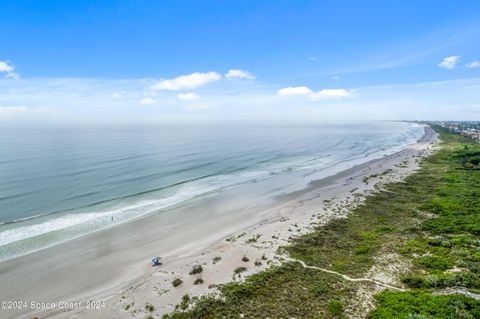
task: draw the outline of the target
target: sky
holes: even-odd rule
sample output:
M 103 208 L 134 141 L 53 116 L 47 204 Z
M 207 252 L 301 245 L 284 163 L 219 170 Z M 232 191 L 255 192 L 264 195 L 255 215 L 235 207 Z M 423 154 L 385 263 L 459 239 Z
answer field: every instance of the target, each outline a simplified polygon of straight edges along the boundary
M 184 1 L 46 1 L 0 0 L 0 123 L 89 123 L 242 121 L 407 120 L 480 120 L 480 0 L 371 1 L 306 1 Z

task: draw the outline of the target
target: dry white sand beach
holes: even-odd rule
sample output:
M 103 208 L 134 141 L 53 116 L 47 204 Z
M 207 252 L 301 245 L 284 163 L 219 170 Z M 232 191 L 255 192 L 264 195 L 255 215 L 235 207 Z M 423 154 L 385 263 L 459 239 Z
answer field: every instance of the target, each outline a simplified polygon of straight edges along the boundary
M 155 215 L 59 245 L 52 248 L 4 262 L 0 264 L 0 281 L 4 300 L 9 300 L 82 302 L 79 309 L 67 310 L 32 310 L 28 308 L 14 311 L 2 310 L 1 317 L 8 318 L 37 316 L 43 318 L 145 318 L 150 314 L 156 318 L 172 310 L 185 294 L 192 296 L 216 292 L 212 285 L 238 280 L 280 261 L 275 256 L 277 249 L 289 242 L 289 237 L 308 232 L 316 225 L 322 224 L 331 219 L 346 216 L 351 208 L 384 183 L 400 180 L 418 168 L 419 159 L 432 151 L 437 140 L 435 133 L 426 126 L 424 137 L 419 141 L 392 155 L 356 166 L 333 176 L 312 182 L 306 189 L 283 196 L 273 203 L 237 214 L 232 210 L 227 214 L 223 213 L 230 201 L 244 199 L 229 197 L 215 204 L 198 206 L 188 205 L 176 211 L 176 219 L 170 214 Z M 163 266 L 151 267 L 148 261 L 156 255 L 162 255 Z M 166 227 L 184 230 L 164 239 L 163 234 Z M 84 309 L 87 300 L 95 300 L 99 309 Z M 194 265 L 202 265 L 202 274 L 189 275 Z M 233 270 L 241 266 L 246 267 L 247 271 L 236 277 Z M 209 208 L 209 214 L 191 214 L 192 210 L 204 209 Z M 172 281 L 179 277 L 184 283 L 174 289 Z M 148 303 L 154 306 L 153 313 L 147 312 L 145 307 Z M 193 285 L 197 278 L 203 278 L 203 284 Z M 185 220 L 178 222 L 178 214 L 185 214 Z M 241 261 L 245 255 L 249 261 Z

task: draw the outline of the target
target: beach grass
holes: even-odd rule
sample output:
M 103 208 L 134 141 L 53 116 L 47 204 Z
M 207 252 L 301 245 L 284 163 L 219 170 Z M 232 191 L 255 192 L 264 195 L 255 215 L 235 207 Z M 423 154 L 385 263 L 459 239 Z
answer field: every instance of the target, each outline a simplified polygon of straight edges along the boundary
M 439 151 L 422 160 L 420 169 L 401 182 L 387 184 L 379 191 L 367 197 L 364 203 L 353 209 L 347 218 L 330 220 L 326 225 L 317 227 L 313 232 L 293 238 L 290 245 L 281 249 L 293 258 L 303 261 L 308 265 L 331 270 L 352 277 L 364 277 L 370 275 L 373 268 L 384 256 L 395 255 L 407 266 L 401 278 L 391 278 L 394 283 L 407 289 L 406 291 L 383 291 L 370 298 L 374 293 L 375 284 L 347 281 L 336 275 L 302 267 L 298 262 L 287 262 L 247 277 L 243 283 L 235 282 L 218 286 L 223 298 L 208 296 L 190 299 L 192 306 L 185 311 L 176 310 L 164 318 L 224 318 L 237 317 L 242 314 L 247 318 L 257 317 L 286 318 L 342 318 L 361 313 L 371 318 L 480 318 L 480 301 L 458 294 L 460 286 L 464 291 L 476 292 L 480 287 L 480 170 L 476 158 L 480 153 L 480 146 L 460 136 L 448 133 L 439 127 L 434 127 L 443 140 Z

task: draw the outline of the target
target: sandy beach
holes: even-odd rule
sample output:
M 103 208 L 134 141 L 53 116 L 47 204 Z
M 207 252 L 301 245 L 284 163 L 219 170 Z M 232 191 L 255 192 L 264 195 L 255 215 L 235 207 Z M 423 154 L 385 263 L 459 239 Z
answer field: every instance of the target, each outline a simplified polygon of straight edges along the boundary
M 0 282 L 3 300 L 28 301 L 28 306 L 13 310 L 1 310 L 1 318 L 31 317 L 52 318 L 145 318 L 150 315 L 156 318 L 172 310 L 185 294 L 193 296 L 216 292 L 212 285 L 238 280 L 281 261 L 275 257 L 278 248 L 288 243 L 290 237 L 308 232 L 313 227 L 334 218 L 345 217 L 351 208 L 361 202 L 367 195 L 391 181 L 398 181 L 417 169 L 420 157 L 429 155 L 438 139 L 430 127 L 425 127 L 425 134 L 421 140 L 392 155 L 359 165 L 332 176 L 311 182 L 307 188 L 278 198 L 274 203 L 253 206 L 240 214 L 229 208 L 236 201 L 242 201 L 247 199 L 226 197 L 214 200 L 205 199 L 202 205 L 186 204 L 169 213 L 154 215 L 58 245 L 48 249 L 0 263 Z M 152 267 L 149 262 L 152 256 L 162 255 L 163 266 Z M 202 265 L 203 271 L 199 274 L 189 275 L 194 265 Z M 163 234 L 167 228 L 181 230 L 166 238 Z M 41 308 L 47 308 L 51 302 L 56 309 L 31 309 L 32 301 Z M 70 309 L 57 309 L 59 303 L 71 302 Z M 246 271 L 234 276 L 234 269 L 245 266 Z M 178 277 L 183 283 L 174 289 L 172 281 Z M 195 214 L 195 210 L 203 210 L 209 207 L 208 214 Z M 154 311 L 150 313 L 145 309 L 145 305 L 153 305 Z M 203 284 L 193 284 L 199 277 L 203 280 Z M 186 218 L 178 218 L 179 214 L 184 214 Z

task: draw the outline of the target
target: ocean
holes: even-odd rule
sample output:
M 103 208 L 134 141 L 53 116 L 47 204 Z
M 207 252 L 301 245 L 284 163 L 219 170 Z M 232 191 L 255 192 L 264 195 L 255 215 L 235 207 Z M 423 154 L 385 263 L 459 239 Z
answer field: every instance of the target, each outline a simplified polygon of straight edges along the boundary
M 249 200 L 236 202 L 237 207 L 229 207 L 240 211 L 244 206 L 254 206 L 306 187 L 310 181 L 329 176 L 367 161 L 391 154 L 420 139 L 424 132 L 423 126 L 402 122 L 351 122 L 311 124 L 278 125 L 88 125 L 0 128 L 0 260 L 5 260 L 50 247 L 69 240 L 153 214 L 159 214 L 207 198 L 212 199 L 227 192 L 244 196 Z

